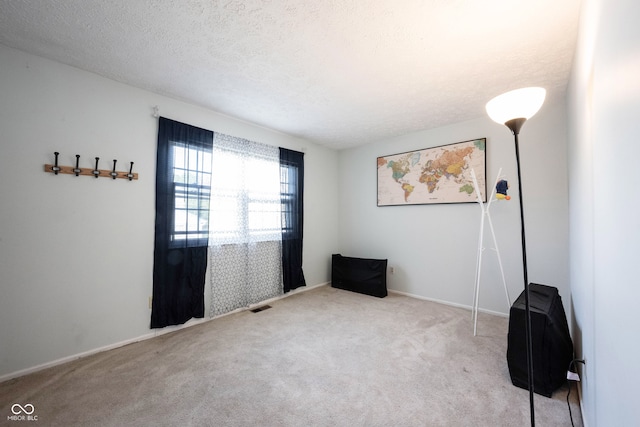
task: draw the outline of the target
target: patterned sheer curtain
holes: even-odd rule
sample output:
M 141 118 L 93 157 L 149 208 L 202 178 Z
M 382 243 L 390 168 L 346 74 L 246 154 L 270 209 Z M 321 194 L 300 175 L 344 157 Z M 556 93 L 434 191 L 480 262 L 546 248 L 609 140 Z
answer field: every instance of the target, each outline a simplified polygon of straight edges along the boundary
M 279 152 L 278 148 L 222 134 L 216 132 L 213 143 L 209 230 L 209 261 L 211 292 L 211 317 L 259 302 L 282 294 L 282 257 L 280 174 Z

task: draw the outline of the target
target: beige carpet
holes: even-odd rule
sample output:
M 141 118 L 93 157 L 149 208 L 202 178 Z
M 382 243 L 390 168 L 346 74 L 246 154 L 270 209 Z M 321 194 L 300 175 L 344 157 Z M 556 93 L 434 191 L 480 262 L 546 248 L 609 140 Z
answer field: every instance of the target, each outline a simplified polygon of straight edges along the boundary
M 480 313 L 477 337 L 473 337 L 470 311 L 392 294 L 382 300 L 325 286 L 271 303 L 272 308 L 258 313 L 242 312 L 159 337 L 74 361 L 0 384 L 0 425 L 79 426 L 516 426 L 529 425 L 529 392 L 511 385 L 506 360 L 508 319 Z M 537 426 L 571 426 L 564 388 L 551 398 L 535 395 Z M 9 419 L 13 403 L 31 404 L 38 421 L 27 424 Z M 572 407 L 575 425 L 582 425 L 574 385 Z

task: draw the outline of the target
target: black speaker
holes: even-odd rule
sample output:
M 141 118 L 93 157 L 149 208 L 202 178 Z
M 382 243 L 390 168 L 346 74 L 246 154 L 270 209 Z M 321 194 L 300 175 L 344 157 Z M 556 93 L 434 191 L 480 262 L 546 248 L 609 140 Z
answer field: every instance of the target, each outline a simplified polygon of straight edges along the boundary
M 563 305 L 557 288 L 545 285 L 531 283 L 529 287 L 529 293 L 532 339 L 533 378 L 534 392 L 547 397 L 551 397 L 552 393 L 565 383 L 568 367 L 573 358 L 573 346 Z M 528 381 L 525 312 L 525 297 L 524 290 L 513 304 L 510 310 L 507 357 L 509 372 L 513 384 L 524 389 L 528 389 Z

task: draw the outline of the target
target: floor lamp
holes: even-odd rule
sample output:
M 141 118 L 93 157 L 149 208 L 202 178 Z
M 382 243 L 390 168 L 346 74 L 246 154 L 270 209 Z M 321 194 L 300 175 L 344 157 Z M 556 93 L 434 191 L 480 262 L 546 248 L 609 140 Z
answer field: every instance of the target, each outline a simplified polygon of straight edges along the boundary
M 527 268 L 525 230 L 523 209 L 522 186 L 520 167 L 519 145 L 518 136 L 525 121 L 537 113 L 544 101 L 546 93 L 545 89 L 537 87 L 531 87 L 510 91 L 494 98 L 486 104 L 486 110 L 490 118 L 499 124 L 503 124 L 509 128 L 515 137 L 515 147 L 517 170 L 521 226 L 521 235 L 525 306 L 525 321 L 527 353 L 528 384 L 530 401 L 531 427 L 535 426 L 534 399 L 532 338 L 530 312 L 529 287 Z

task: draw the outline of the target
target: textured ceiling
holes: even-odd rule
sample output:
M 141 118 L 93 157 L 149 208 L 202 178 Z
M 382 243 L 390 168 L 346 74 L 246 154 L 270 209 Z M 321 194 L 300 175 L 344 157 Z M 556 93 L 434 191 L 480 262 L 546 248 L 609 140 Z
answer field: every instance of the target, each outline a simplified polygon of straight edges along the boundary
M 338 149 L 484 116 L 484 105 L 490 98 L 507 90 L 533 85 L 546 87 L 548 103 L 563 100 L 576 42 L 580 0 L 314 0 L 108 0 L 0 0 L 0 43 L 96 73 L 112 79 L 203 106 L 219 112 Z

